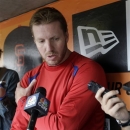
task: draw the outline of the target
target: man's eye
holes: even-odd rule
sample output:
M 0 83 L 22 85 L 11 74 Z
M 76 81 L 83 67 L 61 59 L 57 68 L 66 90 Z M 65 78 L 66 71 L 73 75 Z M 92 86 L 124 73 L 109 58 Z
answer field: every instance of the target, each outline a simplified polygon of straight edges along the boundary
M 59 38 L 54 38 L 55 41 L 59 40 Z
M 39 42 L 39 43 L 43 43 L 45 41 L 42 40 L 40 41 Z

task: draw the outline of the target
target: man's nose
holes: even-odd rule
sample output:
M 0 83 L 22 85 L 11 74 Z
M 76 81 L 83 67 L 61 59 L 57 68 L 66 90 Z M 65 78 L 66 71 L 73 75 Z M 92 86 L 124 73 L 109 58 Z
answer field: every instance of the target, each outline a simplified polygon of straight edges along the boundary
M 54 48 L 53 44 L 49 39 L 46 43 L 46 50 L 48 51 L 52 51 Z

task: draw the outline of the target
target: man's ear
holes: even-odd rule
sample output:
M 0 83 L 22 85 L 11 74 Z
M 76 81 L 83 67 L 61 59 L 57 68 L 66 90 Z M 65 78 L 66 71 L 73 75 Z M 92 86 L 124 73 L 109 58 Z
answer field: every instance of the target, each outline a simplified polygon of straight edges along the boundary
M 35 40 L 35 39 L 33 35 L 32 36 L 33 40 L 36 45 Z

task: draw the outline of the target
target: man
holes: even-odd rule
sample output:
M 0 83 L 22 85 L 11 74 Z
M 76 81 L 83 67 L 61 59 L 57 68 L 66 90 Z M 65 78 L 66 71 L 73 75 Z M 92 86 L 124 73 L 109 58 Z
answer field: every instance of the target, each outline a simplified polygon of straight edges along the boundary
M 11 122 L 12 124 L 13 117 L 15 113 L 16 106 L 15 99 L 15 90 L 17 86 L 17 84 L 19 81 L 19 77 L 16 71 L 4 68 L 5 67 L 0 67 L 0 130 L 10 130 Z M 0 48 L 0 56 L 1 58 L 2 51 Z
M 27 127 L 29 119 L 29 115 L 23 110 L 28 95 L 32 95 L 39 86 L 43 86 L 46 90 L 47 94 L 46 98 L 50 100 L 50 106 L 48 114 L 45 116 L 37 119 L 35 127 L 38 130 L 103 130 L 104 124 L 104 112 L 101 110 L 100 105 L 96 100 L 93 93 L 88 90 L 87 84 L 92 80 L 96 81 L 105 86 L 106 86 L 106 80 L 104 72 L 100 65 L 90 59 L 83 56 L 75 52 L 71 52 L 67 47 L 67 44 L 69 37 L 66 20 L 61 13 L 57 10 L 49 7 L 45 7 L 45 8 L 38 10 L 32 17 L 30 22 L 30 26 L 32 31 L 32 35 L 36 44 L 37 48 L 41 55 L 44 61 L 41 65 L 26 73 L 17 87 L 16 92 L 16 101 L 18 106 L 12 125 L 11 130 L 25 130 Z
M 118 97 L 110 98 L 113 96 L 118 94 L 118 90 L 113 90 L 107 93 L 102 97 L 101 96 L 103 92 L 106 89 L 103 87 L 100 89 L 99 89 L 95 96 L 98 101 L 100 102 L 102 109 L 106 113 L 118 120 L 118 122 L 122 128 L 122 130 L 130 130 L 130 115 L 128 111 L 127 110 L 125 103 Z

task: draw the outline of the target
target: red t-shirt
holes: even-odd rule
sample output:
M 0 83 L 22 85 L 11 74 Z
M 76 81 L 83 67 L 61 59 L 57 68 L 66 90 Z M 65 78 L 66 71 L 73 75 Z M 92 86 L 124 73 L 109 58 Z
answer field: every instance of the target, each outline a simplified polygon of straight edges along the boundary
M 46 89 L 47 93 L 46 99 L 50 100 L 50 106 L 48 114 L 44 117 L 38 118 L 35 126 L 37 130 L 103 130 L 104 124 L 104 113 L 101 109 L 101 107 L 99 103 L 95 98 L 95 97 L 94 93 L 89 90 L 87 84 L 92 80 L 100 84 L 105 87 L 107 86 L 105 73 L 100 65 L 94 61 L 79 54 L 75 52 L 72 52 L 68 59 L 61 64 L 57 66 L 53 67 L 50 67 L 44 62 L 39 66 L 30 71 L 25 74 L 21 81 L 21 86 L 26 88 L 34 77 L 37 81 L 36 85 L 33 87 L 32 94 L 34 93 L 37 88 L 37 87 L 42 86 Z M 27 127 L 30 116 L 23 110 L 26 101 L 26 97 L 23 97 L 19 100 L 16 113 L 14 118 L 12 124 L 11 130 L 25 130 Z

